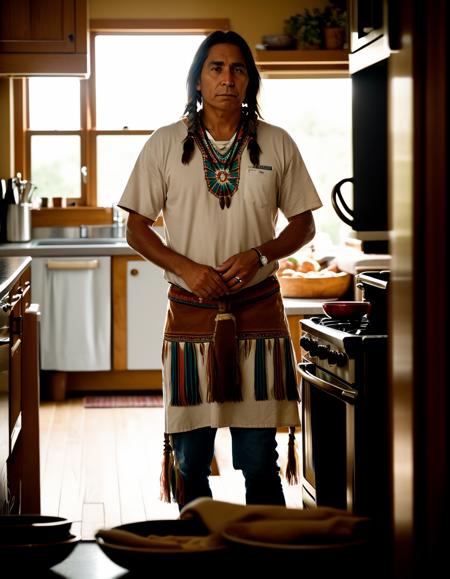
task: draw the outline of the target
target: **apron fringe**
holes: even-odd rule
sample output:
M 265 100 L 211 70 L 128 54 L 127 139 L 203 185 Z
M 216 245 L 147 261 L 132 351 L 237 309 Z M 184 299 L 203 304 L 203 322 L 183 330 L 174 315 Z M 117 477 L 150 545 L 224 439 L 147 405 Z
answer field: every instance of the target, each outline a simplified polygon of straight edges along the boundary
M 254 370 L 254 384 L 255 400 L 268 400 L 266 371 L 266 339 L 256 339 L 255 349 Z
M 291 426 L 289 429 L 288 454 L 285 477 L 289 485 L 294 485 L 298 484 L 299 480 L 299 458 L 297 444 L 295 436 L 295 427 Z
M 172 406 L 189 406 L 201 404 L 202 402 L 199 385 L 198 369 L 196 352 L 194 344 L 189 342 L 182 343 L 178 342 L 170 342 L 171 393 L 170 402 Z
M 218 330 L 218 343 L 214 342 L 164 341 L 163 352 L 164 356 L 163 365 L 169 368 L 169 398 L 171 406 L 191 406 L 203 404 L 200 385 L 200 374 L 205 372 L 206 390 L 205 396 L 208 403 L 216 402 L 220 403 L 228 401 L 237 402 L 243 399 L 241 389 L 241 373 L 239 359 L 248 360 L 253 354 L 253 389 L 255 400 L 260 401 L 272 399 L 279 400 L 300 401 L 294 355 L 290 338 L 263 338 L 238 340 L 228 335 L 229 329 L 233 333 L 233 328 L 225 327 Z M 217 324 L 235 323 L 231 320 L 225 321 L 220 320 Z
M 168 433 L 164 433 L 164 437 L 163 458 L 160 479 L 160 500 L 167 503 L 175 502 L 179 504 L 184 504 L 184 485 L 182 476 L 178 468 L 177 468 L 170 435 Z

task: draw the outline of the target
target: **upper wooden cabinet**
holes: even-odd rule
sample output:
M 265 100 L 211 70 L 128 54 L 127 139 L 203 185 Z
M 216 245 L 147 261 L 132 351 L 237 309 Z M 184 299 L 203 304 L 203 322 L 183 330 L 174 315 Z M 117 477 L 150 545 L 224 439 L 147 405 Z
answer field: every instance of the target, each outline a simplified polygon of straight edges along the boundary
M 41 75 L 74 75 L 87 76 L 89 71 L 88 46 L 88 27 L 87 0 L 3 0 L 0 4 L 0 75 L 22 76 Z

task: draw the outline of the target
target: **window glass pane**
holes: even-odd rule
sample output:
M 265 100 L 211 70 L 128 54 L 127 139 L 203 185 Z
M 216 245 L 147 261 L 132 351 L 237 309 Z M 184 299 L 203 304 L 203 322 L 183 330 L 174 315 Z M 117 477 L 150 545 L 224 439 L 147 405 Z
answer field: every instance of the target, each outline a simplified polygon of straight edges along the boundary
M 188 70 L 196 50 L 205 35 L 128 35 L 100 35 L 96 37 L 95 52 L 96 106 L 97 128 L 101 130 L 126 128 L 133 129 L 152 129 L 173 122 L 182 116 L 186 102 L 186 81 Z
M 79 198 L 81 194 L 80 171 L 80 139 L 79 135 L 39 136 L 33 135 L 31 139 L 31 180 L 37 187 L 36 195 L 43 197 L 64 197 Z
M 149 137 L 148 135 L 128 135 L 124 136 L 116 135 L 111 136 L 99 136 L 97 139 L 97 205 L 104 207 L 111 206 L 119 201 L 140 151 Z
M 61 77 L 56 78 L 50 77 L 41 77 L 28 79 L 29 87 L 30 130 L 80 130 L 80 79 Z
M 331 204 L 331 192 L 335 183 L 342 179 L 353 175 L 352 162 L 351 79 L 263 79 L 260 100 L 261 114 L 266 121 L 280 126 L 287 130 L 298 145 L 324 206 L 314 213 L 317 229 L 329 235 L 333 243 L 339 243 L 344 237 L 348 237 L 351 231 L 337 216 Z M 347 202 L 351 206 L 351 195 Z

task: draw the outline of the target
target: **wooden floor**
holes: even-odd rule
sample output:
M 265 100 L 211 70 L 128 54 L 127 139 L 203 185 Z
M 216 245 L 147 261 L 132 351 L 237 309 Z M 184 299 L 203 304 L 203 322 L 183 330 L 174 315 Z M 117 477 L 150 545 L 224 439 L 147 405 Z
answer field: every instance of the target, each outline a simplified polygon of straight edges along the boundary
M 40 414 L 42 514 L 65 517 L 73 522 L 72 531 L 81 535 L 84 540 L 92 540 L 97 530 L 131 522 L 152 519 L 173 519 L 178 517 L 177 505 L 162 502 L 159 498 L 159 483 L 164 425 L 163 408 L 84 408 L 82 398 L 74 398 L 64 402 L 41 402 Z M 210 477 L 214 499 L 244 504 L 244 482 L 241 472 L 232 469 L 229 429 L 219 429 L 216 440 L 216 460 L 220 475 Z M 301 508 L 299 486 L 285 486 L 287 506 Z M 287 433 L 278 433 L 280 457 L 285 457 L 287 448 Z

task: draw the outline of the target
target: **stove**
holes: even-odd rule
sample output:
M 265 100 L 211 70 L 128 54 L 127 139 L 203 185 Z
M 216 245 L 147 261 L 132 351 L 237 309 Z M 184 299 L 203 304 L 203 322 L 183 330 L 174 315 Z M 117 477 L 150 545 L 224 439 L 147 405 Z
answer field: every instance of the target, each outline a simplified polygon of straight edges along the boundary
M 301 482 L 303 507 L 330 506 L 373 518 L 380 530 L 386 524 L 390 494 L 389 479 L 390 449 L 388 437 L 388 387 L 387 354 L 388 341 L 384 308 L 377 307 L 386 299 L 385 294 L 375 305 L 376 316 L 372 319 L 364 317 L 360 320 L 337 320 L 324 315 L 301 320 L 300 342 L 302 358 L 298 366 L 301 382 L 302 450 Z M 377 291 L 385 292 L 387 286 Z M 374 308 L 375 294 L 371 312 Z
M 360 364 L 364 363 L 365 354 L 378 346 L 384 349 L 388 335 L 380 334 L 378 328 L 372 325 L 366 316 L 359 320 L 337 320 L 325 316 L 306 319 L 301 321 L 302 332 L 299 346 L 303 349 L 304 359 L 313 363 L 353 386 L 360 387 L 361 372 L 362 368 Z

